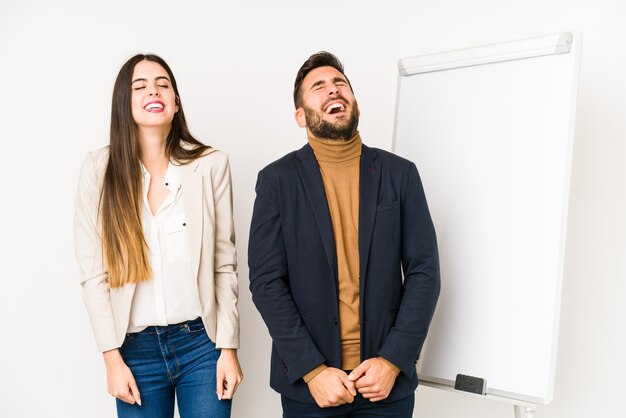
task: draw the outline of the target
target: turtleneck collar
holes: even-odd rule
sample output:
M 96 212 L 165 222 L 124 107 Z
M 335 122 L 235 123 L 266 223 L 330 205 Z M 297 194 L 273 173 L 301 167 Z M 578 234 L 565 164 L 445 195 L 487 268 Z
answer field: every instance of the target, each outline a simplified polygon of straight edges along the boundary
M 327 141 L 321 140 L 311 135 L 308 136 L 308 140 L 317 160 L 321 162 L 343 162 L 351 160 L 360 156 L 361 155 L 362 145 L 361 139 L 358 130 L 351 139 L 347 141 L 337 140 L 339 141 Z

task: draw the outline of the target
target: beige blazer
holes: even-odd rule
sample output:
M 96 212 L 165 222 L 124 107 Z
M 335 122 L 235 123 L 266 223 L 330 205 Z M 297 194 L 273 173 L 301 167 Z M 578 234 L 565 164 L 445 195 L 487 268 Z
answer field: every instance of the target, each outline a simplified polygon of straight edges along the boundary
M 229 161 L 227 155 L 219 151 L 215 151 L 181 167 L 181 181 L 193 271 L 196 275 L 202 311 L 202 319 L 209 336 L 218 348 L 239 348 L 239 317 L 237 307 L 238 289 L 231 181 Z M 108 159 L 108 146 L 88 154 L 82 165 L 76 198 L 74 223 L 75 251 L 80 268 L 80 278 L 85 302 L 98 348 L 103 352 L 122 346 L 128 327 L 131 305 L 135 289 L 134 284 L 113 289 L 108 286 L 108 273 L 103 254 L 101 235 L 101 225 L 98 209 L 101 188 Z

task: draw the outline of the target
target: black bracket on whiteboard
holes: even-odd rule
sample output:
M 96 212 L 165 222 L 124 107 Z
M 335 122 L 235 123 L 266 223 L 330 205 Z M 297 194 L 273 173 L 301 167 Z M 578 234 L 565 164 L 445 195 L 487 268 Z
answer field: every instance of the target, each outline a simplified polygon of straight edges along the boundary
M 455 384 L 455 389 L 458 390 L 478 394 L 485 395 L 486 387 L 486 383 L 485 379 L 476 377 L 459 374 L 457 374 Z

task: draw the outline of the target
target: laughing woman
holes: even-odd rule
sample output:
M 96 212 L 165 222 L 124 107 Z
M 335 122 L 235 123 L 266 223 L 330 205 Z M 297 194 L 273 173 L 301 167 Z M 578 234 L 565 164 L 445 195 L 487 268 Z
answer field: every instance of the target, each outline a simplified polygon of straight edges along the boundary
M 175 79 L 168 65 L 156 55 L 136 55 L 124 64 L 116 79 L 113 95 L 109 146 L 88 154 L 81 168 L 75 211 L 75 249 L 80 268 L 84 300 L 98 347 L 102 353 L 107 370 L 108 392 L 116 398 L 118 417 L 173 417 L 175 396 L 181 417 L 229 417 L 232 397 L 242 377 L 236 351 L 239 344 L 238 289 L 229 161 L 225 154 L 201 143 L 191 135 L 187 126 Z

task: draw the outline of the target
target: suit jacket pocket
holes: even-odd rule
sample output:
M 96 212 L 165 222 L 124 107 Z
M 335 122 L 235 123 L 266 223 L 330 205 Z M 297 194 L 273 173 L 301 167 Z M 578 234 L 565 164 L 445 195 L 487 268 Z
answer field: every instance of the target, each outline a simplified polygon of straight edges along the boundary
M 400 200 L 398 199 L 396 200 L 391 202 L 387 202 L 381 203 L 377 205 L 377 213 L 381 213 L 395 210 L 399 209 L 400 205 Z

